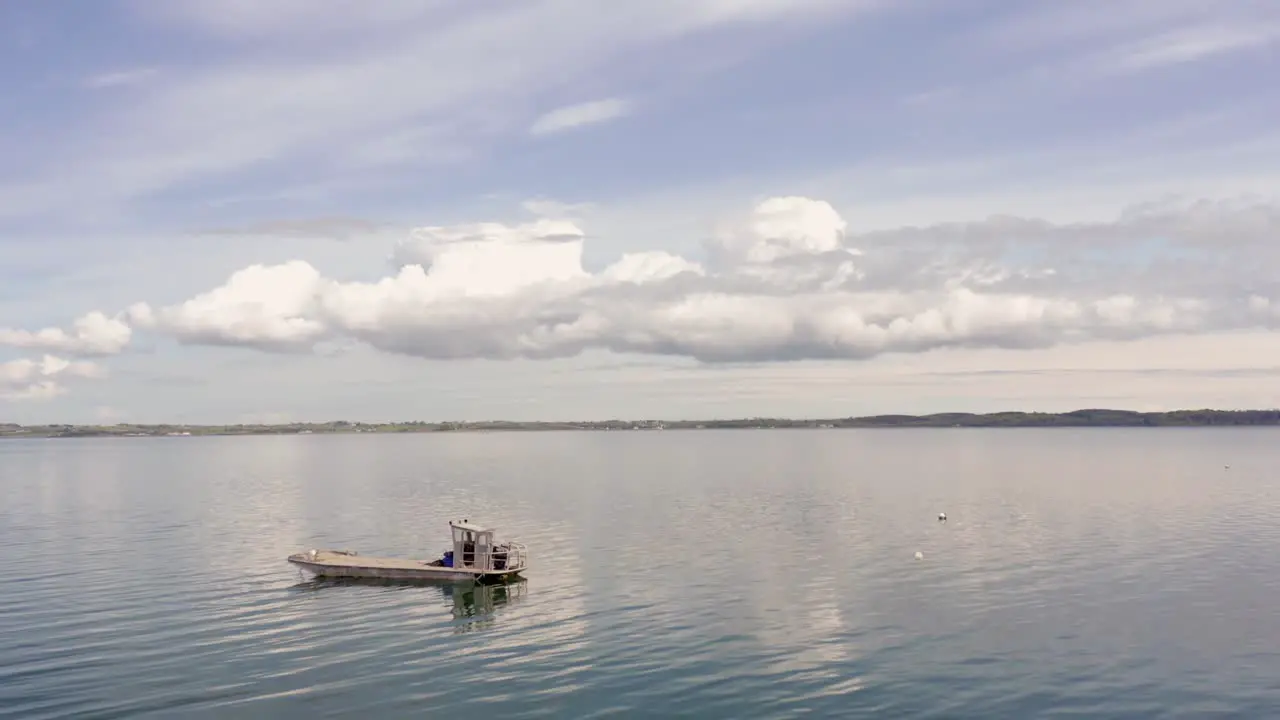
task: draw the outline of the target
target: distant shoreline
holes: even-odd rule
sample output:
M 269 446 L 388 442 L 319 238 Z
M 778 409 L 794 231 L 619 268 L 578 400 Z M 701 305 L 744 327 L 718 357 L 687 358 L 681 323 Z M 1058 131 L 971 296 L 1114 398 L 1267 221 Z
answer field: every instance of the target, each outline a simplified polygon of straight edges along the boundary
M 964 413 L 942 413 L 926 415 L 882 415 L 828 419 L 751 418 L 722 420 L 550 422 L 483 421 L 473 422 L 407 422 L 367 423 L 340 421 L 317 423 L 215 425 L 176 424 L 52 425 L 27 426 L 0 423 L 0 438 L 139 437 L 378 433 L 385 434 L 496 431 L 514 432 L 742 429 L 963 428 L 1142 427 L 1211 427 L 1280 426 L 1280 410 L 1183 410 L 1164 412 L 1141 412 L 1107 409 L 1086 409 L 1063 413 L 1003 412 L 982 414 Z

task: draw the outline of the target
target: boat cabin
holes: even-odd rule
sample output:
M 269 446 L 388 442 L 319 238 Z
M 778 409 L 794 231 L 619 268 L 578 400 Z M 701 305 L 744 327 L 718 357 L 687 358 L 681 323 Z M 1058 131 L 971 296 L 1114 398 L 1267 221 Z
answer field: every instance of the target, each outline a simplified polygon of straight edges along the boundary
M 494 544 L 494 530 L 464 521 L 450 521 L 452 535 L 452 552 L 446 554 L 449 566 L 483 572 L 515 570 L 523 568 L 524 560 L 523 546 L 513 543 Z

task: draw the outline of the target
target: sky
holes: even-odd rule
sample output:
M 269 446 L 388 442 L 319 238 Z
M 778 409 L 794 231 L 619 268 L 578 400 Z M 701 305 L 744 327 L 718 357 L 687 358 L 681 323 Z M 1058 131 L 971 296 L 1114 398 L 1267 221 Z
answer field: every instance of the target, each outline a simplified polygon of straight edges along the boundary
M 1280 73 L 1280 3 L 1264 0 L 533 0 L 106 0 L 94 3 L 0 3 L 0 423 L 528 420 L 843 416 L 954 411 L 1280 407 L 1280 97 L 1269 79 Z

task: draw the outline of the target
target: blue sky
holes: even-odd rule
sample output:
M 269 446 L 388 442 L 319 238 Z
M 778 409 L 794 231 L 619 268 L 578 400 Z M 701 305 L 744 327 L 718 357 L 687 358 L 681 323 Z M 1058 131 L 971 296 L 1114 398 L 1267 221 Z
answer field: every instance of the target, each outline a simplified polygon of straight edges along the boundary
M 566 0 L 388 1 L 123 0 L 90 4 L 10 3 L 0 7 L 0 254 L 0 412 L 23 421 L 104 419 L 222 421 L 246 418 L 819 415 L 1036 407 L 1276 404 L 1242 383 L 1233 343 L 1272 349 L 1274 196 L 1280 160 L 1280 98 L 1270 87 L 1280 45 L 1280 7 L 1264 1 L 706 0 L 599 3 Z M 577 261 L 540 234 L 537 217 L 580 233 Z M 257 263 L 267 279 L 183 305 Z M 88 332 L 123 332 L 128 339 L 110 352 L 89 352 Z M 391 262 L 409 242 L 422 278 Z M 72 323 L 94 310 L 110 321 L 79 334 Z M 937 378 L 997 369 L 1025 375 L 972 375 L 968 386 Z M 495 286 L 509 283 L 497 296 L 439 288 Z M 717 266 L 709 249 L 732 247 L 736 260 Z M 1153 370 L 1200 373 L 1190 385 Z M 605 268 L 643 252 L 625 272 Z

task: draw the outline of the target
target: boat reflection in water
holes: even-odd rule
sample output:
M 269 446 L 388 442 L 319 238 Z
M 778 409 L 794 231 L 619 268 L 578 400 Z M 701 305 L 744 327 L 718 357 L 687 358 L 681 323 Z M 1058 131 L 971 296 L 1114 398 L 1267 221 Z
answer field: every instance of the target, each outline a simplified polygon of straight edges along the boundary
M 455 633 L 463 633 L 487 628 L 493 624 L 497 610 L 507 605 L 523 599 L 527 581 L 522 579 L 502 584 L 451 585 L 442 587 L 444 594 L 452 599 L 454 620 L 459 621 L 454 629 Z
M 452 603 L 452 616 L 457 623 L 454 628 L 455 633 L 469 632 L 486 628 L 492 624 L 496 613 L 501 609 L 524 598 L 527 580 L 520 578 L 498 583 L 464 583 L 415 580 L 397 580 L 374 578 L 316 578 L 297 583 L 290 589 L 305 592 L 332 588 L 357 586 L 394 588 L 400 590 L 431 588 L 440 592 L 445 600 Z

